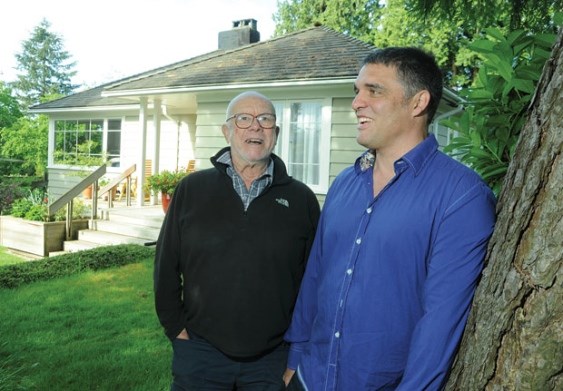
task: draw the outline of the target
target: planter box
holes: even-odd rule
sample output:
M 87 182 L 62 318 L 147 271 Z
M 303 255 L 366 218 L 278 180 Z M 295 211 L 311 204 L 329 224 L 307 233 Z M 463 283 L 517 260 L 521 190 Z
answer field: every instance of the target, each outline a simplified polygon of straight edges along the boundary
M 51 252 L 63 250 L 63 246 L 65 239 L 65 221 L 49 222 L 40 222 L 27 220 L 10 216 L 0 216 L 0 245 L 13 249 L 45 257 Z M 88 228 L 88 220 L 73 220 L 72 225 L 72 239 L 77 238 L 78 232 L 80 230 Z

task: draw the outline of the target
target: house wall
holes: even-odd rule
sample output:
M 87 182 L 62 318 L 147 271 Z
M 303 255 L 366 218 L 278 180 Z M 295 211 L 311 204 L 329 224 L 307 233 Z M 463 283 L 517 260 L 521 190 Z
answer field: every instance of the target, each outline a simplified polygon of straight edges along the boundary
M 357 121 L 354 113 L 351 107 L 352 98 L 333 98 L 332 120 L 330 158 L 330 164 L 329 183 L 331 184 L 339 173 L 347 167 L 353 164 L 357 158 L 366 149 L 357 143 L 356 138 L 357 132 L 356 127 Z
M 196 116 L 187 114 L 176 114 L 162 117 L 161 122 L 159 171 L 187 168 L 188 162 L 194 158 Z M 120 167 L 107 167 L 106 177 L 111 178 L 116 176 L 137 162 L 141 153 L 141 126 L 138 113 L 118 115 L 112 115 L 106 112 L 80 113 L 55 118 L 57 119 L 82 118 L 90 119 L 117 118 L 122 117 L 121 140 L 121 150 Z M 52 165 L 48 168 L 49 182 L 49 195 L 54 201 L 84 178 L 86 173 L 63 166 Z M 146 159 L 153 161 L 154 168 L 155 153 L 154 149 L 155 137 L 154 116 L 149 112 L 147 123 Z
M 229 102 L 228 98 L 217 102 L 203 102 L 199 103 L 197 120 L 196 124 L 195 141 L 195 147 L 196 169 L 203 169 L 213 167 L 209 159 L 213 156 L 222 148 L 228 145 L 224 137 L 221 129 L 225 120 L 226 110 Z
M 364 149 L 356 143 L 356 118 L 351 108 L 352 96 L 332 99 L 332 126 L 325 130 L 331 133 L 330 150 L 325 152 L 330 154 L 329 183 L 346 167 L 351 165 Z M 199 102 L 195 138 L 195 155 L 197 162 L 197 170 L 212 167 L 209 158 L 216 154 L 218 150 L 228 145 L 223 136 L 221 128 L 225 118 L 225 114 L 229 99 L 226 98 L 220 101 L 208 102 Z M 287 93 L 280 95 L 278 91 L 274 93 L 263 92 L 273 100 L 288 97 Z M 315 98 L 320 99 L 326 97 L 321 95 L 302 95 L 291 99 Z M 325 194 L 317 194 L 320 201 L 324 201 Z
M 197 102 L 197 115 L 183 112 L 189 110 L 180 106 L 163 114 L 161 118 L 161 126 L 159 171 L 186 168 L 190 160 L 196 159 L 196 170 L 212 167 L 209 158 L 216 154 L 218 150 L 228 145 L 221 130 L 229 100 L 241 91 L 233 90 L 199 94 Z M 337 175 L 348 166 L 352 165 L 365 148 L 356 143 L 356 119 L 351 107 L 353 95 L 349 85 L 345 84 L 330 88 L 299 88 L 287 89 L 279 88 L 265 89 L 260 91 L 273 100 L 329 99 L 331 122 L 324 131 L 330 132 L 330 148 L 325 152 L 329 155 L 328 184 L 332 184 Z M 122 115 L 122 125 L 121 166 L 117 168 L 108 167 L 108 178 L 117 175 L 139 160 L 141 140 L 141 128 L 138 112 L 129 112 Z M 82 177 L 74 173 L 69 174 L 66 168 L 49 167 L 49 190 L 51 198 L 56 199 L 79 181 Z M 155 156 L 154 146 L 155 142 L 154 117 L 151 111 L 147 117 L 147 137 L 146 158 L 154 162 Z M 445 145 L 448 140 L 446 128 L 438 127 L 437 137 L 441 146 Z M 116 117 L 107 113 L 89 113 L 89 115 L 75 114 L 82 117 L 93 118 Z M 319 200 L 324 202 L 324 193 L 318 194 Z M 450 107 L 442 108 L 441 112 L 453 109 Z
M 194 159 L 195 154 L 194 150 L 195 132 L 195 115 L 176 115 L 169 118 L 161 118 L 160 138 L 159 171 L 183 169 L 187 167 L 189 160 Z M 122 127 L 122 156 L 121 171 L 136 163 L 141 153 L 140 143 L 141 125 L 137 117 L 127 117 Z M 154 147 L 156 139 L 155 135 L 154 122 L 152 118 L 147 121 L 147 134 L 145 158 L 153 161 L 153 166 L 155 161 L 155 154 Z
M 78 170 L 73 170 L 58 168 L 49 168 L 48 172 L 49 176 L 48 189 L 48 197 L 53 201 L 57 199 L 65 193 L 70 189 L 79 183 L 86 175 L 85 173 Z

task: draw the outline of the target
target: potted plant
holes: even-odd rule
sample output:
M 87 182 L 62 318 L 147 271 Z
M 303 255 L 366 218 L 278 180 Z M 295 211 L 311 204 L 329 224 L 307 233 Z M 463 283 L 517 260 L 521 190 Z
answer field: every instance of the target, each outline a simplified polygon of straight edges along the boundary
M 189 174 L 185 171 L 181 170 L 172 171 L 168 170 L 164 170 L 159 173 L 146 177 L 146 190 L 162 193 L 161 194 L 163 210 L 166 214 L 170 200 L 177 185 L 181 180 L 184 177 Z

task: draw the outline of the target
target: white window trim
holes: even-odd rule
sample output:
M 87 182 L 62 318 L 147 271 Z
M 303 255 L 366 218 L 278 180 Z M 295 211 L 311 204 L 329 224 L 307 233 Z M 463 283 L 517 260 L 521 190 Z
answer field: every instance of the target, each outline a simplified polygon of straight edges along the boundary
M 280 156 L 287 166 L 287 157 L 289 154 L 289 144 L 288 140 L 289 136 L 290 112 L 289 108 L 292 103 L 299 102 L 319 102 L 321 105 L 321 130 L 319 150 L 319 184 L 306 184 L 317 194 L 326 194 L 329 186 L 330 160 L 330 145 L 331 135 L 332 113 L 331 98 L 308 98 L 304 99 L 277 100 L 272 103 L 283 105 L 283 113 L 277 113 L 281 117 L 284 128 L 281 128 L 279 138 L 283 140 Z
M 49 122 L 48 149 L 48 167 L 59 168 L 70 168 L 74 167 L 81 168 L 80 166 L 70 166 L 54 162 L 55 142 L 56 124 L 57 121 L 64 121 L 87 120 L 92 121 L 99 120 L 103 120 L 102 139 L 102 152 L 106 153 L 107 147 L 109 124 L 109 120 L 117 120 L 121 121 L 121 127 L 120 132 L 122 132 L 125 121 L 125 118 L 121 116 L 115 117 L 93 117 L 85 116 L 87 117 L 73 118 L 51 118 Z M 116 169 L 108 166 L 108 171 L 113 171 Z

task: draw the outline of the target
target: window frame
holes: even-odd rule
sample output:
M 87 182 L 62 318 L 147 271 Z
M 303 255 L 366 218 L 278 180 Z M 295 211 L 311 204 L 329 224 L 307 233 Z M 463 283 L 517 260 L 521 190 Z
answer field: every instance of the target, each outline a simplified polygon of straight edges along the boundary
M 80 117 L 78 118 L 60 118 L 52 120 L 53 135 L 52 144 L 52 154 L 50 154 L 49 163 L 51 166 L 58 167 L 78 167 L 81 165 L 75 164 L 69 164 L 55 160 L 55 156 L 57 152 L 57 137 L 60 132 L 70 133 L 73 131 L 77 133 L 81 131 L 79 126 L 74 125 L 74 129 L 69 129 L 69 124 L 75 123 L 73 124 L 88 123 L 90 128 L 86 130 L 86 134 L 90 135 L 97 129 L 93 129 L 92 124 L 96 122 L 102 122 L 101 135 L 101 148 L 100 153 L 102 157 L 106 156 L 108 160 L 111 158 L 117 158 L 117 164 L 112 164 L 111 167 L 120 168 L 119 161 L 122 155 L 123 151 L 121 140 L 123 129 L 124 121 L 122 117 L 109 117 L 105 118 L 93 117 Z M 119 154 L 112 153 L 110 158 L 107 153 L 108 143 L 108 133 L 110 132 L 119 133 Z M 61 122 L 65 123 L 58 130 L 58 123 L 62 123 Z M 118 120 L 119 124 L 119 129 L 116 129 L 115 124 Z M 108 129 L 111 121 L 113 124 L 112 129 Z
M 331 118 L 332 114 L 330 98 L 306 98 L 298 99 L 272 100 L 276 108 L 277 122 L 277 126 L 280 126 L 279 140 L 274 151 L 285 163 L 289 174 L 289 143 L 291 123 L 291 108 L 294 103 L 318 103 L 320 107 L 320 141 L 318 147 L 319 166 L 318 179 L 318 184 L 305 183 L 317 194 L 326 194 L 329 186 L 330 158 L 330 152 Z

